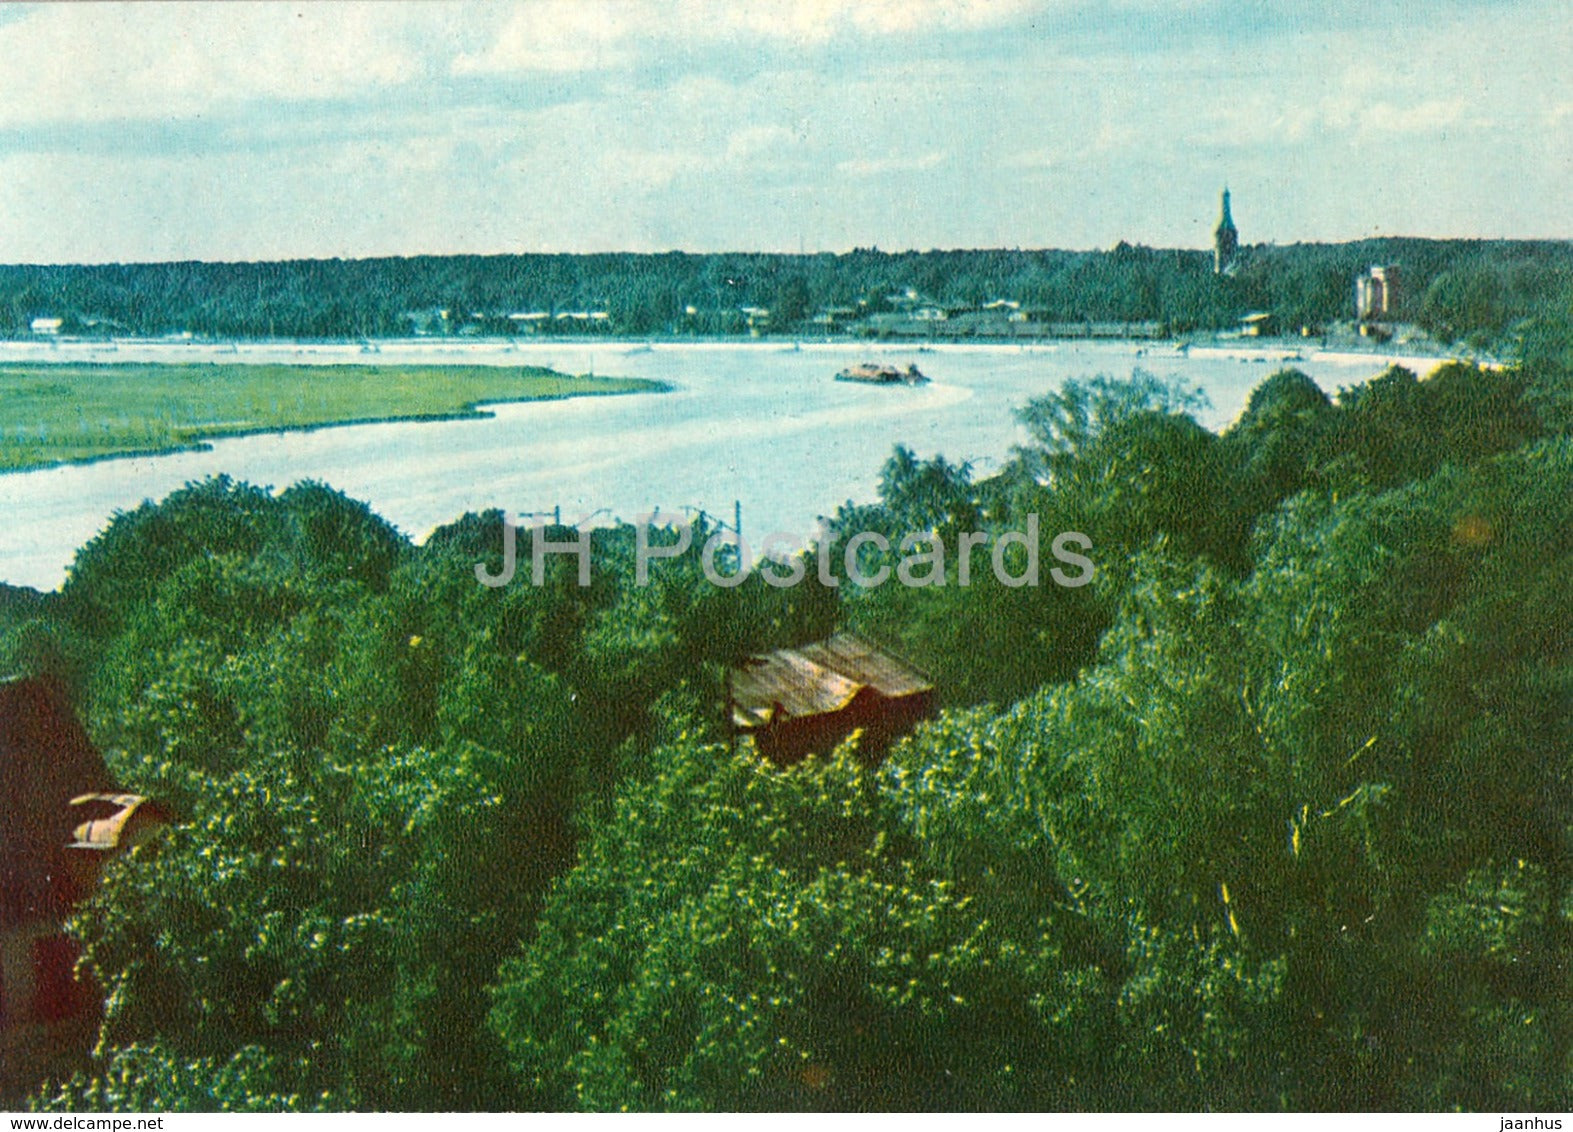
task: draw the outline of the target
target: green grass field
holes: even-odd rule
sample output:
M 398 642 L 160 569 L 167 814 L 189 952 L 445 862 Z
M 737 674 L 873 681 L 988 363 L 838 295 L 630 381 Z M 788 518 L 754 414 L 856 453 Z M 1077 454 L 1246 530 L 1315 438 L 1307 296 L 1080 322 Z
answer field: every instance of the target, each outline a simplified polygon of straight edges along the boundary
M 0 364 L 0 472 L 135 453 L 162 452 L 194 447 L 214 437 L 357 422 L 485 415 L 477 406 L 486 403 L 663 390 L 663 384 L 639 379 L 569 376 L 534 367 L 341 365 L 319 366 L 236 364 L 122 364 L 100 365 Z

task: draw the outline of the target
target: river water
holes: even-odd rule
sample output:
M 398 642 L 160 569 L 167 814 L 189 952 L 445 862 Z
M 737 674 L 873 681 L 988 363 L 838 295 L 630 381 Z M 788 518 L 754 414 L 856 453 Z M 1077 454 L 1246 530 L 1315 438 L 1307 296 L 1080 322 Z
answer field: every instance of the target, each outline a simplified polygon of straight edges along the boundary
M 1218 428 L 1238 414 L 1252 388 L 1285 361 L 1280 349 L 1195 349 L 1183 354 L 1166 345 L 1062 342 L 1028 346 L 901 346 L 763 343 L 491 342 L 437 343 L 418 341 L 381 343 L 372 355 L 353 345 L 153 343 L 0 343 L 0 360 L 481 364 L 550 366 L 565 372 L 656 378 L 675 386 L 670 393 L 498 405 L 482 420 L 373 424 L 216 440 L 210 450 L 112 460 L 0 476 L 0 580 L 47 589 L 59 587 L 76 549 L 100 531 L 116 511 L 161 498 L 184 483 L 218 473 L 280 489 L 302 479 L 322 480 L 362 501 L 417 540 L 468 511 L 500 507 L 520 522 L 559 507 L 565 522 L 636 520 L 660 506 L 666 513 L 692 507 L 729 518 L 740 502 L 745 536 L 753 543 L 772 530 L 810 539 L 820 518 L 848 500 L 874 499 L 879 469 L 898 442 L 928 456 L 971 461 L 980 476 L 990 473 L 1024 437 L 1011 411 L 1028 399 L 1055 390 L 1068 378 L 1101 374 L 1126 378 L 1136 368 L 1200 385 L 1212 402 L 1202 422 Z M 1393 359 L 1313 353 L 1291 361 L 1329 391 L 1368 379 Z M 861 360 L 917 365 L 933 380 L 926 386 L 873 387 L 833 381 L 836 371 Z

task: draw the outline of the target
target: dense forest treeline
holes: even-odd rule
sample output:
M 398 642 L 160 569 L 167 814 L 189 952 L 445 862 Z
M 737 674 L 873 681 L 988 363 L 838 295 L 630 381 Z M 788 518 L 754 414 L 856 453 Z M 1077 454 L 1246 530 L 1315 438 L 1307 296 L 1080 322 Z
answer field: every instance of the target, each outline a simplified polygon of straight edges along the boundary
M 1418 324 L 1440 339 L 1493 347 L 1541 310 L 1568 310 L 1573 296 L 1573 243 L 1547 241 L 1478 241 L 1382 238 L 1339 244 L 1261 245 L 1244 249 L 1235 275 L 1215 276 L 1210 252 L 1154 249 L 1122 243 L 1109 251 L 978 250 L 888 253 L 866 248 L 843 254 L 543 254 L 235 263 L 196 262 L 82 266 L 0 266 L 0 334 L 27 335 L 34 319 L 62 319 L 62 333 L 314 338 L 399 336 L 415 332 L 513 334 L 549 327 L 552 333 L 736 334 L 763 327 L 778 333 L 820 332 L 891 310 L 893 297 L 960 308 L 1007 300 L 1047 322 L 1153 321 L 1170 334 L 1231 327 L 1246 311 L 1270 311 L 1284 328 L 1321 327 L 1352 318 L 1353 280 L 1371 264 L 1398 264 L 1402 274 L 1396 318 Z
M 875 504 L 840 509 L 837 531 L 955 531 L 1080 530 L 1092 540 L 1097 579 L 1083 588 L 1001 586 L 985 564 L 925 587 L 709 585 L 692 550 L 635 585 L 632 529 L 596 531 L 593 585 L 578 587 L 572 558 L 550 557 L 543 585 L 479 586 L 475 564 L 501 570 L 502 514 L 465 515 L 417 548 L 364 506 L 314 482 L 276 494 L 220 477 L 121 515 L 80 552 L 59 594 L 0 594 L 0 668 L 63 675 L 120 782 L 174 805 L 181 824 L 116 864 L 72 925 L 108 1001 L 100 1047 L 76 1077 L 40 1088 L 32 1103 L 49 1111 L 121 1109 L 1565 1109 L 1573 1102 L 1573 836 L 1573 377 L 1545 357 L 1499 372 L 1452 364 L 1423 382 L 1397 368 L 1332 399 L 1294 370 L 1269 377 L 1221 435 L 1194 423 L 1194 392 L 1148 376 L 1078 380 L 1021 408 L 1029 440 L 997 477 L 896 450 Z M 812 640 L 840 625 L 891 641 L 934 674 L 946 709 L 871 768 L 850 745 L 782 772 L 726 742 L 724 668 L 749 651 Z

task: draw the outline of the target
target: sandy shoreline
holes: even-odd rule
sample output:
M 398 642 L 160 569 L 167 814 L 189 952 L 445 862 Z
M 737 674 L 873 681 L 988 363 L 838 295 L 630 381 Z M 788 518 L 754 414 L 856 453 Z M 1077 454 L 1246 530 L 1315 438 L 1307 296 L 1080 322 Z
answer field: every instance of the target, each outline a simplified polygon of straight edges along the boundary
M 871 356 L 1002 352 L 1038 353 L 1085 352 L 1159 358 L 1208 357 L 1254 363 L 1314 362 L 1341 365 L 1401 365 L 1423 376 L 1448 361 L 1473 361 L 1487 368 L 1500 368 L 1501 363 L 1457 354 L 1430 355 L 1380 350 L 1306 349 L 1291 341 L 1248 345 L 1242 342 L 1178 343 L 1145 339 L 993 339 L 976 341 L 773 338 L 561 338 L 387 339 L 368 342 L 271 340 L 213 341 L 194 339 L 78 339 L 0 340 L 0 362 L 113 364 L 120 362 L 199 364 L 249 361 L 309 365 L 402 363 L 512 365 L 544 352 L 583 356 L 593 373 L 597 359 L 605 362 L 673 348 L 689 351 L 756 349 L 765 352 L 854 352 Z
M 1241 361 L 1279 363 L 1291 366 L 1297 362 L 1349 365 L 1376 363 L 1385 368 L 1390 365 L 1397 365 L 1412 370 L 1422 378 L 1438 367 L 1451 362 L 1463 362 L 1489 369 L 1503 368 L 1500 362 L 1472 358 L 1459 354 L 1427 355 L 1372 351 L 1315 349 L 1301 350 L 1286 346 L 1209 346 L 1190 346 L 1188 353 L 1192 356 L 1229 358 Z

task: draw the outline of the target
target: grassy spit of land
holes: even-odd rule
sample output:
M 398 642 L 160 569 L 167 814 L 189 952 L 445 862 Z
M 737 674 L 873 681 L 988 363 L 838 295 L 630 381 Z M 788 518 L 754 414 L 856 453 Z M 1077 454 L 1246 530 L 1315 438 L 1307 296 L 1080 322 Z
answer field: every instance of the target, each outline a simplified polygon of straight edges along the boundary
M 665 384 L 641 379 L 571 376 L 536 367 L 417 365 L 156 364 L 0 364 L 0 473 L 133 454 L 152 454 L 194 448 L 215 437 L 352 423 L 484 416 L 486 403 L 665 390 Z

